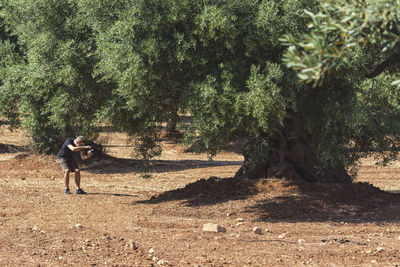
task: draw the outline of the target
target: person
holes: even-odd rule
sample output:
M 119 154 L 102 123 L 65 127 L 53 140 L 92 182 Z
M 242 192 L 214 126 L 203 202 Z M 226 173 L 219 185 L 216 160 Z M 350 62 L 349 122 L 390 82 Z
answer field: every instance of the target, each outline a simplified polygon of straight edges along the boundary
M 64 189 L 65 194 L 70 194 L 69 183 L 69 176 L 71 172 L 75 172 L 75 182 L 77 187 L 76 194 L 86 194 L 86 192 L 81 189 L 80 184 L 81 179 L 79 166 L 75 158 L 76 153 L 80 151 L 80 156 L 82 160 L 86 160 L 93 156 L 93 151 L 91 146 L 85 146 L 83 136 L 79 136 L 74 139 L 72 138 L 67 138 L 59 151 L 57 155 L 59 162 L 64 173 L 64 179 L 65 191 Z M 85 154 L 85 150 L 90 150 L 86 155 Z

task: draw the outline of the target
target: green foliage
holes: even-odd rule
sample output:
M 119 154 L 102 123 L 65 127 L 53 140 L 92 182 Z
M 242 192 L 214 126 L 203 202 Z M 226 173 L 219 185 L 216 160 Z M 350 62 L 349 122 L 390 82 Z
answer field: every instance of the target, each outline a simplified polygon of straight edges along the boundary
M 197 20 L 197 28 L 196 33 L 201 43 L 201 48 L 205 51 L 201 55 L 204 62 L 204 75 L 200 82 L 193 81 L 189 104 L 193 120 L 189 128 L 188 143 L 195 143 L 199 151 L 208 151 L 213 155 L 231 141 L 235 140 L 239 137 L 247 137 L 246 158 L 254 162 L 265 161 L 270 151 L 276 150 L 276 144 L 272 141 L 284 126 L 288 109 L 294 109 L 292 98 L 298 87 L 290 85 L 291 76 L 281 65 L 281 57 L 284 50 L 279 41 L 279 36 L 285 32 L 297 31 L 301 26 L 306 24 L 305 17 L 298 12 L 298 8 L 310 8 L 314 3 L 310 1 L 216 1 L 204 7 Z
M 297 71 L 298 78 L 304 82 L 313 84 L 316 91 L 326 91 L 334 83 L 335 91 L 331 91 L 328 96 L 330 102 L 335 104 L 334 108 L 324 111 L 331 125 L 335 124 L 335 129 L 328 127 L 329 132 L 335 133 L 335 139 L 342 140 L 337 144 L 321 143 L 320 151 L 325 150 L 327 155 L 320 159 L 327 164 L 329 155 L 334 155 L 334 150 L 341 153 L 335 157 L 343 157 L 342 162 L 348 161 L 347 166 L 351 165 L 358 157 L 369 155 L 373 152 L 380 152 L 376 155 L 384 164 L 397 157 L 399 148 L 399 101 L 400 87 L 396 88 L 400 77 L 398 65 L 399 60 L 391 60 L 399 57 L 399 49 L 400 33 L 399 23 L 400 17 L 398 1 L 383 0 L 379 1 L 322 1 L 317 12 L 304 11 L 312 18 L 309 27 L 311 32 L 301 35 L 289 35 L 281 39 L 289 47 L 284 59 L 288 67 Z M 334 98 L 339 94 L 340 98 Z
M 102 15 L 104 11 L 102 5 L 103 1 L 90 1 L 83 4 L 82 0 L 81 5 L 97 33 L 96 37 L 97 45 L 96 54 L 100 61 L 96 66 L 96 76 L 108 83 L 116 85 L 101 114 L 106 119 L 120 129 L 139 140 L 144 140 L 138 148 L 139 154 L 146 158 L 150 155 L 155 155 L 161 153 L 156 144 L 157 138 L 152 131 L 157 131 L 163 123 L 175 118 L 178 111 L 183 111 L 186 107 L 184 96 L 188 81 L 195 75 L 194 65 L 197 64 L 192 55 L 196 40 L 192 39 L 192 15 L 194 7 L 189 1 L 118 1 L 113 5 L 117 6 L 108 12 L 109 20 L 105 21 Z
M 366 78 L 386 58 L 398 53 L 399 14 L 396 1 L 376 1 L 250 0 L 159 0 L 155 1 L 135 0 L 62 0 L 2 0 L 0 4 L 1 34 L 2 41 L 0 47 L 1 112 L 12 119 L 22 118 L 22 124 L 30 132 L 41 151 L 53 151 L 65 137 L 78 134 L 95 136 L 97 121 L 109 124 L 129 134 L 136 143 L 135 151 L 144 161 L 161 154 L 158 131 L 168 122 L 174 121 L 179 113 L 190 113 L 192 120 L 186 125 L 185 140 L 199 151 L 207 151 L 212 157 L 230 142 L 242 136 L 246 141 L 244 155 L 253 165 L 261 162 L 266 166 L 277 159 L 270 156 L 287 149 L 287 154 L 296 152 L 290 150 L 290 144 L 307 143 L 318 170 L 342 170 L 354 166 L 358 159 L 374 151 L 381 152 L 383 163 L 393 158 L 398 147 L 399 116 L 398 68 L 394 65 L 377 78 Z
M 93 65 L 96 61 L 92 54 L 95 48 L 92 32 L 77 8 L 75 1 L 60 1 L 46 0 L 34 1 L 19 0 L 15 1 L 3 1 L 1 16 L 9 27 L 11 34 L 18 37 L 18 44 L 21 50 L 21 55 L 16 55 L 7 44 L 3 42 L 3 48 L 8 56 L 4 60 L 6 65 L 1 79 L 4 84 L 1 96 L 2 101 L 12 100 L 2 110 L 9 118 L 16 119 L 18 114 L 24 117 L 22 124 L 28 131 L 33 138 L 38 150 L 42 152 L 54 152 L 67 136 L 85 135 L 90 138 L 96 136 L 96 112 L 108 94 L 107 86 L 96 81 L 92 76 Z
M 13 36 L 10 35 L 10 32 L 4 20 L 0 16 L 0 108 L 0 115 L 1 115 L 9 119 L 13 127 L 18 124 L 18 106 L 19 94 L 12 87 L 14 82 L 11 80 L 7 87 L 4 83 L 6 82 L 8 76 L 12 76 L 13 75 L 17 76 L 20 71 L 19 67 L 14 65 L 15 64 L 17 65 L 23 62 L 23 60 L 18 47 L 17 39 Z M 0 13 L 3 9 L 3 7 L 0 3 Z
M 321 80 L 326 72 L 330 70 L 335 70 L 339 67 L 342 60 L 345 60 L 345 55 L 346 51 L 360 44 L 364 47 L 368 46 L 372 46 L 384 53 L 390 54 L 391 50 L 397 46 L 400 40 L 400 10 L 398 1 L 394 0 L 364 1 L 332 0 L 327 0 L 320 3 L 319 10 L 315 13 L 305 10 L 312 20 L 308 26 L 312 31 L 303 35 L 299 38 L 294 35 L 289 35 L 281 39 L 289 48 L 284 60 L 287 62 L 287 66 L 298 71 L 298 76 L 302 81 L 311 82 Z M 392 85 L 399 84 L 396 80 Z
M 286 32 L 296 32 L 306 24 L 306 18 L 299 10 L 312 7 L 315 1 L 185 1 L 181 0 L 159 1 L 116 1 L 112 3 L 99 0 L 79 1 L 80 7 L 88 18 L 88 22 L 96 32 L 96 54 L 99 60 L 95 70 L 98 78 L 115 86 L 109 99 L 102 110 L 102 118 L 107 119 L 120 129 L 139 139 L 147 137 L 137 149 L 143 155 L 156 155 L 161 150 L 155 145 L 157 138 L 153 131 L 159 129 L 163 123 L 174 119 L 177 113 L 189 111 L 192 116 L 192 122 L 187 126 L 186 141 L 196 145 L 197 151 L 206 151 L 213 155 L 228 143 L 240 136 L 248 136 L 253 142 L 267 144 L 268 137 L 275 135 L 283 125 L 287 106 L 295 102 L 285 98 L 282 94 L 291 95 L 291 88 L 285 88 L 287 74 L 280 67 L 280 59 L 284 50 L 279 41 L 280 35 Z

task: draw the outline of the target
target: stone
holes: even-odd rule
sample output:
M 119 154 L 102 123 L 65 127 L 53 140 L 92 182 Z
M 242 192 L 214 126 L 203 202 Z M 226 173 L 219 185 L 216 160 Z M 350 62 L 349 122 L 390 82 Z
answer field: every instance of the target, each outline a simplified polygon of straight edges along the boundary
M 239 222 L 244 222 L 244 219 L 242 218 L 237 218 L 236 221 Z
M 258 234 L 262 234 L 262 228 L 260 227 L 254 227 L 253 230 L 254 233 Z
M 298 244 L 300 244 L 300 245 L 306 242 L 304 241 L 306 240 L 300 239 L 298 239 Z
M 79 223 L 74 226 L 78 229 L 83 229 L 83 226 Z
M 137 246 L 133 240 L 129 240 L 125 245 L 125 246 L 124 250 L 128 250 L 128 249 L 132 250 L 136 250 L 137 248 Z
M 149 254 L 153 254 L 155 252 L 153 248 L 150 248 L 148 251 Z
M 157 260 L 157 265 L 169 265 L 168 261 L 166 261 L 162 259 L 158 261 Z
M 286 237 L 287 233 L 282 233 L 284 234 L 281 234 L 277 237 L 280 239 L 282 239 Z
M 202 228 L 202 231 L 207 232 L 226 232 L 226 229 L 223 227 L 219 225 L 212 223 L 206 223 L 208 224 L 204 224 Z

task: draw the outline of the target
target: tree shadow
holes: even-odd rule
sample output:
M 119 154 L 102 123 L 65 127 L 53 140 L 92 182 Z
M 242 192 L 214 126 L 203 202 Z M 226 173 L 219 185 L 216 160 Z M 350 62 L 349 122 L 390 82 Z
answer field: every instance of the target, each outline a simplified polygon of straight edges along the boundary
M 113 196 L 122 197 L 120 196 L 125 197 L 138 197 L 138 195 L 134 194 L 128 194 L 112 193 L 108 193 L 100 192 L 102 193 L 94 192 L 89 192 L 91 193 L 87 193 L 87 195 L 98 195 Z
M 18 146 L 10 144 L 6 144 L 0 143 L 0 154 L 5 153 L 14 153 L 23 152 L 27 152 L 29 151 L 29 147 L 27 146 Z
M 124 147 L 122 148 L 130 147 L 134 147 L 134 145 L 105 145 L 103 146 L 105 149 L 109 148 L 119 148 Z
M 339 184 L 319 184 L 297 183 L 279 179 L 281 181 L 271 181 L 267 179 L 262 181 L 254 181 L 250 180 L 244 181 L 232 178 L 220 178 L 212 177 L 207 180 L 203 179 L 187 185 L 183 188 L 167 191 L 149 199 L 136 202 L 143 204 L 156 204 L 171 201 L 181 200 L 183 205 L 190 207 L 213 205 L 230 201 L 252 199 L 257 204 L 242 207 L 243 202 L 237 204 L 241 212 L 255 214 L 259 217 L 256 221 L 271 222 L 328 222 L 343 223 L 388 222 L 400 222 L 400 194 L 383 191 L 367 183 Z
M 81 161 L 82 165 L 82 170 L 87 171 L 93 173 L 110 174 L 123 173 L 136 173 L 144 171 L 139 168 L 141 161 L 132 159 L 117 158 L 110 156 L 104 154 L 102 158 L 93 160 Z M 198 160 L 153 160 L 149 161 L 150 166 L 148 170 L 149 174 L 154 173 L 163 173 L 194 169 L 203 168 L 215 167 L 222 166 L 233 166 L 237 165 L 241 167 L 242 161 L 220 161 Z
M 152 160 L 151 163 L 150 173 L 159 173 L 179 171 L 183 170 L 192 169 L 204 168 L 224 166 L 233 166 L 237 165 L 239 169 L 243 162 L 241 161 L 225 161 L 203 160 Z
M 225 178 L 211 177 L 208 179 L 202 179 L 187 185 L 183 188 L 167 191 L 152 197 L 148 200 L 139 201 L 135 203 L 156 204 L 171 201 L 180 200 L 184 200 L 183 204 L 190 207 L 195 207 L 208 205 L 212 205 L 233 200 L 238 200 L 245 199 L 257 193 L 257 191 L 254 186 L 254 182 L 249 180 L 242 180 L 231 178 Z
M 13 124 L 9 121 L 8 120 L 4 120 L 0 119 L 0 125 L 6 125 L 10 126 L 11 125 L 15 125 L 15 123 Z
M 351 184 L 303 184 L 297 185 L 297 191 L 293 194 L 287 193 L 273 197 L 261 199 L 257 200 L 256 204 L 246 208 L 245 212 L 259 215 L 258 221 L 275 222 L 318 222 L 355 223 L 378 222 L 399 222 L 400 216 L 400 194 L 397 194 L 383 191 L 367 183 L 355 183 Z

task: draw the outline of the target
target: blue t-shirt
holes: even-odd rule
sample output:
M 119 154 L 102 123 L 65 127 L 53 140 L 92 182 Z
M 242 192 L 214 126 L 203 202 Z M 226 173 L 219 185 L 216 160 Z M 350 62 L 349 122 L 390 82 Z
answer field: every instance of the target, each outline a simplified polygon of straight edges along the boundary
M 68 138 L 64 143 L 59 151 L 57 155 L 58 158 L 62 158 L 73 159 L 74 157 L 74 152 L 67 146 L 71 144 L 72 145 L 75 147 L 74 139 L 72 138 Z

